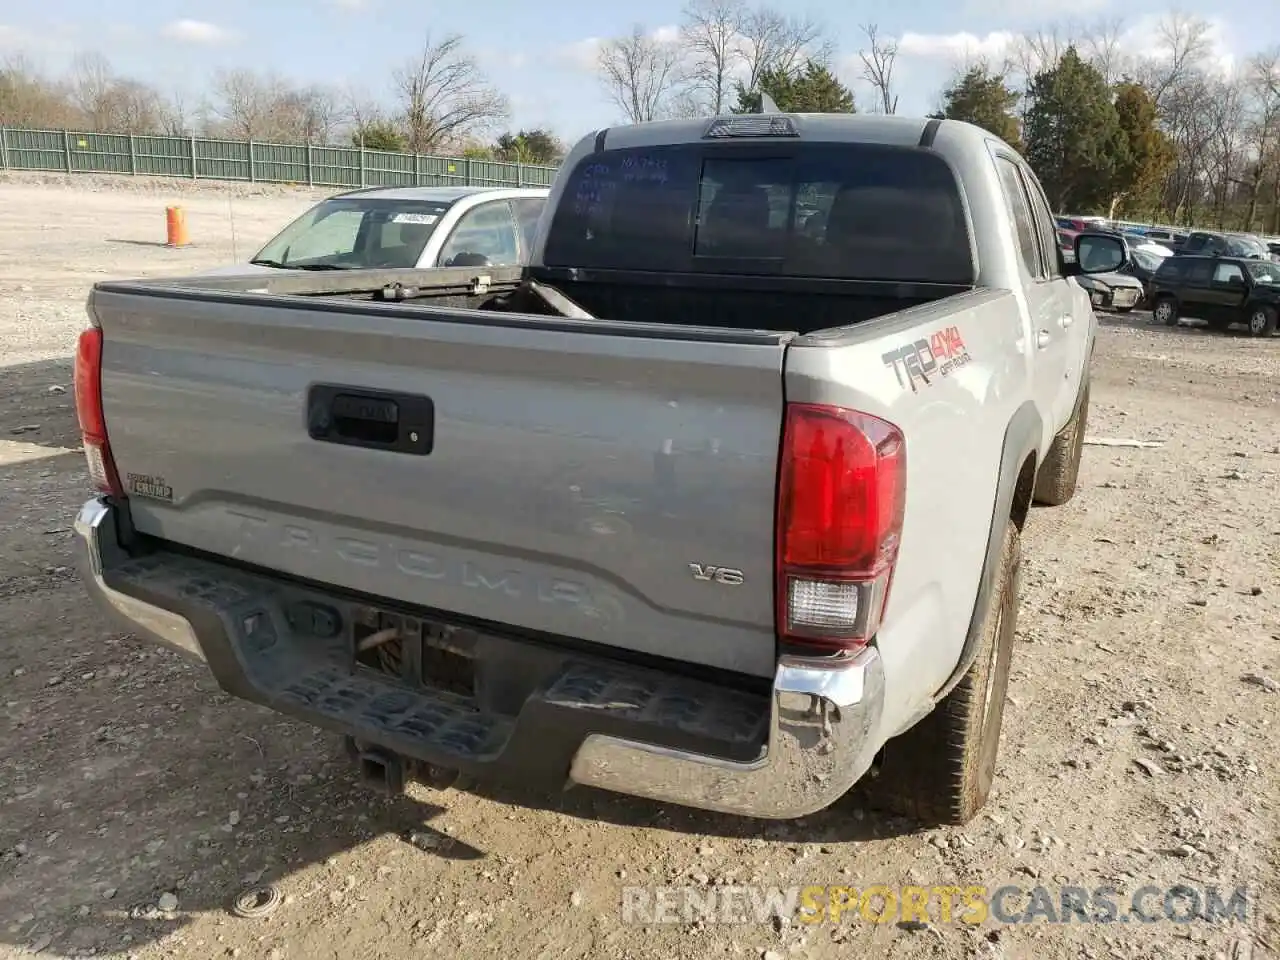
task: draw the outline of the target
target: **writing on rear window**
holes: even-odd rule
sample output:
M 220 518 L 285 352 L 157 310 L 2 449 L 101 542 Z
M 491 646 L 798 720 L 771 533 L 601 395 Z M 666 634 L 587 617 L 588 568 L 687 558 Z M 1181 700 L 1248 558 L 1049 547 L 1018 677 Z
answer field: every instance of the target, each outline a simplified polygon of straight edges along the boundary
M 970 362 L 970 357 L 958 327 L 951 326 L 888 352 L 882 355 L 882 360 L 894 373 L 900 386 L 918 392 L 921 385 L 930 386 L 936 378 L 943 377 Z

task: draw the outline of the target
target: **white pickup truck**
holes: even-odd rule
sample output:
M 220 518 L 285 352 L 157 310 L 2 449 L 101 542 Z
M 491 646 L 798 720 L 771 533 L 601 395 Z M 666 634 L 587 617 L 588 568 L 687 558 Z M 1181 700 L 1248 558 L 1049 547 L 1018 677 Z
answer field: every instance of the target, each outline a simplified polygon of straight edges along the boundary
M 1060 505 L 1074 493 L 1088 403 L 1094 313 L 1061 254 L 1046 198 L 1028 166 L 1005 143 L 966 123 L 893 117 L 765 114 L 613 127 L 586 138 L 569 155 L 538 226 L 529 268 L 516 270 L 277 275 L 267 279 L 105 282 L 94 286 L 76 365 L 77 403 L 91 475 L 100 490 L 78 516 L 87 589 L 133 631 L 203 659 L 225 691 L 348 736 L 368 777 L 397 786 L 414 763 L 560 788 L 570 782 L 735 814 L 789 819 L 829 806 L 870 772 L 887 800 L 929 821 L 967 821 L 990 792 L 1014 641 L 1021 536 L 1033 500 Z M 1127 257 L 1119 239 L 1082 233 L 1075 262 L 1114 271 Z

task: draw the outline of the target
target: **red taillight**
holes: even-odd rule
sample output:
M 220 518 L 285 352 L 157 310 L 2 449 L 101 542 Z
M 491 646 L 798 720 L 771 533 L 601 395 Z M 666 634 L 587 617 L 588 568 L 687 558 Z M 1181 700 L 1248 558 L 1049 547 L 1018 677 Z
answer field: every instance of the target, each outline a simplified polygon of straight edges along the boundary
M 99 490 L 122 498 L 124 494 L 109 446 L 102 401 L 101 376 L 103 335 L 100 328 L 92 327 L 82 332 L 79 339 L 74 370 L 74 388 L 77 413 L 90 477 Z
M 840 651 L 865 645 L 877 631 L 888 596 L 902 528 L 905 493 L 906 449 L 900 429 L 874 416 L 839 407 L 810 404 L 788 404 L 781 456 L 777 516 L 777 630 L 782 644 Z

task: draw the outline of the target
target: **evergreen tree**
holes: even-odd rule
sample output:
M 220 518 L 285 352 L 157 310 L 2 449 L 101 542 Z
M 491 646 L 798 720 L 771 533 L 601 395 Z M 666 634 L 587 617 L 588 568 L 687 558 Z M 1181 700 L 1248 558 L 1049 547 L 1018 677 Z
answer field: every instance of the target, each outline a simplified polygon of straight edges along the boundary
M 529 130 L 521 130 L 517 133 L 503 133 L 497 140 L 494 146 L 494 154 L 498 159 L 509 162 L 519 162 L 548 165 L 556 164 L 562 159 L 564 152 L 562 145 L 552 133 L 546 130 L 538 128 Z
M 1110 209 L 1114 187 L 1130 162 L 1129 145 L 1107 83 L 1102 74 L 1069 47 L 1055 68 L 1041 72 L 1032 80 L 1024 130 L 1026 158 L 1038 176 L 1055 210 L 1082 213 Z
M 781 111 L 792 113 L 856 113 L 854 94 L 825 65 L 808 59 L 803 65 L 791 71 L 773 69 L 761 71 L 758 87 L 770 96 Z M 760 97 L 756 91 L 750 91 L 738 83 L 736 113 L 754 112 L 759 107 Z
M 407 146 L 405 137 L 391 122 L 376 120 L 365 123 L 356 129 L 351 136 L 353 145 L 364 149 L 393 152 L 404 152 Z
M 1157 125 L 1157 113 L 1154 101 L 1143 86 L 1127 80 L 1116 87 L 1115 105 L 1119 123 L 1128 147 L 1128 153 L 1118 170 L 1113 189 L 1120 210 L 1126 214 L 1152 213 L 1159 204 L 1161 190 L 1168 174 L 1175 162 L 1176 156 L 1172 141 Z
M 1022 151 L 1022 142 L 1015 112 L 1019 95 L 1005 84 L 1004 77 L 991 72 L 984 66 L 975 66 L 943 93 L 943 108 L 936 118 L 964 121 L 982 127 L 1017 150 Z

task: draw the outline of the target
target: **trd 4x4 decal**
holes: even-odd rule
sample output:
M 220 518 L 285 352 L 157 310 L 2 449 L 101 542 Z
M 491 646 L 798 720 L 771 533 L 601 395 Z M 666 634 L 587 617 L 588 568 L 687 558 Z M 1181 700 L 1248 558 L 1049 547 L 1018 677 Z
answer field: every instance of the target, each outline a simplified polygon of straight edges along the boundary
M 951 371 L 971 361 L 958 327 L 952 326 L 882 355 L 883 362 L 893 370 L 900 386 L 910 386 L 913 392 L 918 392 L 920 383 L 931 385 L 934 378 L 948 375 Z

